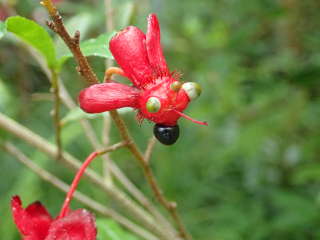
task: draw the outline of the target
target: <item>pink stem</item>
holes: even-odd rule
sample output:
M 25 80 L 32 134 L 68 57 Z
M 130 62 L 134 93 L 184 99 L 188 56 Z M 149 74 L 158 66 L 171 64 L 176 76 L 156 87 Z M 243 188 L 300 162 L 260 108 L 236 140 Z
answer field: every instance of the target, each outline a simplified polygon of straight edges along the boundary
M 192 118 L 181 112 L 174 109 L 174 111 L 182 117 L 193 122 L 197 124 L 208 126 L 208 123 L 206 122 L 199 121 Z
M 98 154 L 97 152 L 94 152 L 90 154 L 84 162 L 78 171 L 70 187 L 69 192 L 68 192 L 61 210 L 58 218 L 62 218 L 65 217 L 69 210 L 70 200 L 71 202 L 74 193 L 78 185 L 83 174 L 88 166 L 91 162 L 92 160 L 96 158 Z

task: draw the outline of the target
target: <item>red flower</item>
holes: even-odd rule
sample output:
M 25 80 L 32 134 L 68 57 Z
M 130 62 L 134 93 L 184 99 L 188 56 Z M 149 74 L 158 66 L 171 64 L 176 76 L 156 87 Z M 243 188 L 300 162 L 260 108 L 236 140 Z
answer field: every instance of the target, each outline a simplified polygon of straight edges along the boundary
M 12 211 L 15 223 L 23 236 L 23 240 L 96 240 L 96 229 L 94 215 L 83 209 L 79 209 L 74 211 L 70 211 L 63 217 L 52 218 L 44 206 L 39 202 L 35 202 L 24 209 L 22 206 L 22 202 L 18 196 L 13 196 L 11 203 Z
M 148 30 L 145 35 L 138 27 L 130 26 L 119 32 L 110 40 L 109 47 L 115 59 L 122 69 L 116 73 L 128 77 L 133 84 L 132 87 L 120 83 L 112 82 L 97 84 L 81 91 L 79 97 L 80 108 L 89 113 L 98 113 L 112 110 L 124 107 L 131 107 L 139 110 L 139 119 L 146 118 L 158 124 L 169 126 L 175 126 L 180 117 L 187 117 L 182 113 L 188 105 L 190 101 L 200 95 L 201 90 L 197 83 L 183 83 L 179 82 L 178 76 L 173 75 L 169 70 L 163 54 L 160 42 L 160 28 L 158 20 L 155 14 L 150 14 L 148 18 Z M 201 122 L 195 121 L 196 122 L 202 124 Z

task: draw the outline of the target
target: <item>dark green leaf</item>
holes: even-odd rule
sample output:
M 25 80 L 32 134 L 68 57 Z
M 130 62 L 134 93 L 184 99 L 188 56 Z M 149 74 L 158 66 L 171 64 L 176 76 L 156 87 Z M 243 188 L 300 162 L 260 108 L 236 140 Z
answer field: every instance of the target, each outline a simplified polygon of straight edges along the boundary
M 25 18 L 18 16 L 10 17 L 6 20 L 6 26 L 8 31 L 13 33 L 19 38 L 37 50 L 46 60 L 49 66 L 54 66 L 56 62 L 56 55 L 54 45 L 52 39 L 46 30 L 35 22 Z
M 100 240 L 106 240 L 104 239 L 113 240 L 139 240 L 139 238 L 132 234 L 124 230 L 119 224 L 114 221 L 110 219 L 101 218 L 96 220 L 96 222 L 98 230 L 98 235 L 97 239 Z

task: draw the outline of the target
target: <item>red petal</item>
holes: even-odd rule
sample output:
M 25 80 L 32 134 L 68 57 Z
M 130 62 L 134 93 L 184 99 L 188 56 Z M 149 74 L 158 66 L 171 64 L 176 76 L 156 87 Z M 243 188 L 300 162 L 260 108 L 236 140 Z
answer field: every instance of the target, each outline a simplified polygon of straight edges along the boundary
M 45 208 L 40 202 L 36 202 L 30 205 L 25 209 L 22 208 L 22 202 L 18 196 L 14 196 L 11 201 L 11 205 L 13 217 L 16 224 L 22 235 L 24 235 L 25 239 L 36 240 L 44 240 L 48 232 L 49 227 L 52 221 L 51 217 Z
M 128 77 L 132 81 L 134 85 L 138 87 L 142 87 L 146 84 L 152 81 L 153 71 L 150 65 L 147 53 L 145 42 L 145 34 L 138 28 L 133 26 L 129 26 L 115 35 L 110 41 L 109 46 L 112 53 L 115 59 L 120 66 Z
M 95 240 L 96 238 L 97 230 L 96 232 L 95 220 L 94 216 L 87 211 L 83 209 L 79 209 L 71 212 L 66 217 L 59 219 L 55 220 L 51 225 L 48 236 L 44 240 Z
M 116 109 L 124 107 L 130 107 L 137 108 L 138 101 L 137 101 L 140 91 L 134 87 L 130 87 L 126 85 L 118 83 L 102 83 L 100 84 L 96 84 L 89 87 L 81 91 L 79 96 L 79 100 L 80 106 L 85 112 L 92 113 L 99 113 Z
M 146 45 L 148 57 L 151 67 L 155 70 L 158 75 L 162 75 L 167 76 L 169 75 L 169 70 L 167 66 L 165 58 L 164 58 L 162 49 L 160 41 L 160 28 L 158 20 L 156 15 L 154 14 L 150 14 L 148 18 L 148 30 L 146 36 Z

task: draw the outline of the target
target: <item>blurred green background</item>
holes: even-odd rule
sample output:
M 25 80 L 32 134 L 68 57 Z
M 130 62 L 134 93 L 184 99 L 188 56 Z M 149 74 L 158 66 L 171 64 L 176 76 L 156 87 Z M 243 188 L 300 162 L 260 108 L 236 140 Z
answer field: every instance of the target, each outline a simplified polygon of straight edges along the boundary
M 203 95 L 188 107 L 186 113 L 197 119 L 208 121 L 210 127 L 196 125 L 184 119 L 180 120 L 181 135 L 179 141 L 171 147 L 156 145 L 151 164 L 166 195 L 178 202 L 181 215 L 189 230 L 196 240 L 249 240 L 278 239 L 285 240 L 320 239 L 320 71 L 320 0 L 203 0 L 199 1 L 189 0 L 180 1 L 162 0 L 120 1 L 113 2 L 116 31 L 128 21 L 146 31 L 146 16 L 151 12 L 157 13 L 160 21 L 165 55 L 171 70 L 181 71 L 184 81 L 195 81 L 202 84 Z M 53 142 L 54 134 L 51 116 L 52 102 L 35 100 L 34 93 L 44 93 L 49 91 L 50 85 L 38 65 L 17 42 L 4 37 L 0 42 L 0 110 Z M 36 200 L 43 202 L 51 212 L 57 214 L 65 195 L 43 181 L 19 163 L 13 157 L 2 151 L 0 165 L 0 232 L 3 239 L 9 240 L 20 239 L 11 219 L 9 208 L 10 196 L 18 193 L 26 204 Z M 104 32 L 105 13 L 102 0 L 62 0 L 58 5 L 66 20 L 78 16 L 84 20 L 85 38 L 92 38 Z M 78 122 L 72 122 L 63 128 L 63 146 L 80 159 L 84 159 L 92 150 L 85 138 Z M 72 179 L 72 172 L 0 129 L 1 138 L 13 141 L 31 158 L 69 183 Z M 9 3 L 11 9 L 6 9 L 6 14 L 11 14 L 15 11 L 22 16 L 33 19 L 44 25 L 45 12 L 35 0 L 1 1 L 3 7 Z M 125 150 L 120 150 L 111 155 L 138 186 L 151 197 L 150 191 L 137 164 Z M 145 122 L 139 127 L 132 112 L 123 115 L 138 144 L 143 150 L 152 132 L 153 124 Z M 85 86 L 76 73 L 74 60 L 69 60 L 63 67 L 62 78 L 75 99 L 79 90 Z M 103 202 L 109 202 L 108 198 L 84 180 L 80 187 L 81 191 Z M 104 59 L 90 57 L 96 71 L 101 79 L 104 71 Z M 100 135 L 102 120 L 98 118 L 92 121 Z M 120 139 L 112 124 L 111 143 Z M 95 161 L 94 167 L 100 170 L 101 162 Z M 74 201 L 74 208 L 82 206 Z M 128 17 L 133 5 L 133 15 Z M 68 111 L 63 108 L 63 116 Z

